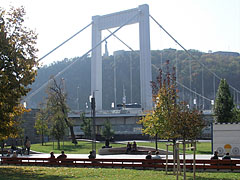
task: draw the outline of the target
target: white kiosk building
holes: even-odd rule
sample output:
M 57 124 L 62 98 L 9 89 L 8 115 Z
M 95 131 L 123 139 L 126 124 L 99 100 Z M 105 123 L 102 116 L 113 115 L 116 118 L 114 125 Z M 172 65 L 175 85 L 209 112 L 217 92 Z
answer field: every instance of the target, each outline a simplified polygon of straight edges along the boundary
M 228 153 L 232 156 L 235 156 L 240 157 L 240 124 L 234 124 L 236 123 L 230 124 L 220 124 L 216 123 L 218 124 L 213 124 L 213 150 L 218 152 L 220 156 L 225 155 L 223 154 Z

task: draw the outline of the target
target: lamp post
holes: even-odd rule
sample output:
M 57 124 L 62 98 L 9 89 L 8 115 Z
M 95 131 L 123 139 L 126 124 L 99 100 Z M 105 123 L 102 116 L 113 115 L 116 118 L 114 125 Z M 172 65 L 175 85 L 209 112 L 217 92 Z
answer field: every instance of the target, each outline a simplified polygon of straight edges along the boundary
M 79 85 L 77 88 L 77 110 L 80 111 L 80 107 L 79 98 Z
M 93 96 L 90 96 L 91 108 L 92 125 L 92 154 L 96 159 L 96 130 L 95 117 L 96 113 L 95 110 L 96 106 L 95 99 L 95 91 L 93 91 Z

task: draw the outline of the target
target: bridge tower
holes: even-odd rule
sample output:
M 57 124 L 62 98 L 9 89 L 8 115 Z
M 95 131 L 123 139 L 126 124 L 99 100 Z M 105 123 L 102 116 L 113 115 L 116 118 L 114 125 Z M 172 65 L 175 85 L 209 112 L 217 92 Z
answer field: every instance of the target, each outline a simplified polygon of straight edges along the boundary
M 93 22 L 92 27 L 92 47 L 95 47 L 101 40 L 101 31 L 107 29 L 116 27 L 120 27 L 124 24 L 126 25 L 130 24 L 139 23 L 139 31 L 140 53 L 140 76 L 141 98 L 141 105 L 144 110 L 148 110 L 152 109 L 152 90 L 150 82 L 152 81 L 151 63 L 150 40 L 149 14 L 149 6 L 145 4 L 141 5 L 137 8 L 132 9 L 101 16 L 93 16 L 92 19 Z M 97 47 L 92 51 L 91 68 L 91 93 L 94 92 L 96 100 L 96 110 L 102 110 L 102 58 L 101 53 L 102 55 L 101 45 Z

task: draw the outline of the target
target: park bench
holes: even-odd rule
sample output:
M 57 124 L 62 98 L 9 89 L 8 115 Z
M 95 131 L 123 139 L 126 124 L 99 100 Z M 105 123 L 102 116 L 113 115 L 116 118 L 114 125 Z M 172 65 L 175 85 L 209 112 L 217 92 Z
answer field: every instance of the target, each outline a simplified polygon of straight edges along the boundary
M 75 158 L 59 159 L 41 158 L 21 157 L 17 158 L 1 157 L 1 164 L 10 165 L 28 165 L 51 166 L 61 166 L 84 167 L 89 167 L 112 168 L 122 168 L 145 169 L 160 169 L 165 170 L 166 166 L 166 159 L 152 159 L 148 160 L 144 159 L 91 159 Z M 199 159 L 195 161 L 195 166 L 197 171 L 218 171 L 222 170 L 231 171 L 236 171 L 240 172 L 240 160 L 203 160 Z M 193 170 L 193 159 L 186 159 L 186 168 L 189 172 Z M 172 170 L 174 167 L 172 159 L 168 159 L 168 165 L 167 163 L 168 170 Z M 180 160 L 180 167 L 183 168 L 183 160 Z

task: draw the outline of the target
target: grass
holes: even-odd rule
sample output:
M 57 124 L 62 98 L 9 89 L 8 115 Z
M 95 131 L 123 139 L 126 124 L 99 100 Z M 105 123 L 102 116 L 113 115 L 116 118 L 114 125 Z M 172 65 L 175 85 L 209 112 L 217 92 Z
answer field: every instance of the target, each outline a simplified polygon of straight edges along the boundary
M 56 167 L 24 166 L 0 166 L 0 175 L 1 173 L 0 180 L 32 180 L 30 179 L 38 180 L 71 180 L 79 179 L 90 180 L 160 180 L 158 179 L 165 180 L 171 180 L 177 178 L 173 175 L 165 175 L 165 171 L 144 170 L 122 169 L 112 169 L 90 168 L 82 168 L 60 167 Z M 234 173 L 214 172 L 208 173 L 210 172 L 200 172 L 196 174 L 196 180 L 239 180 L 240 173 Z M 189 180 L 193 179 L 193 173 L 187 173 L 187 179 Z M 182 176 L 178 179 L 182 180 L 183 178 Z
M 196 153 L 199 154 L 209 154 L 213 153 L 211 151 L 211 143 L 209 142 L 198 142 L 197 145 L 197 149 Z M 146 146 L 155 147 L 155 142 L 137 142 L 138 146 Z M 158 142 L 158 148 L 163 149 L 167 150 L 166 149 L 166 143 L 170 144 L 168 143 L 170 142 Z M 193 154 L 193 151 L 189 150 L 187 150 L 186 153 L 191 154 Z M 172 151 L 172 146 L 169 146 L 169 151 Z M 182 149 L 182 145 L 180 145 L 180 149 Z M 180 152 L 182 152 L 181 150 Z
M 60 153 L 62 149 L 63 150 L 68 154 L 88 154 L 89 152 L 92 148 L 92 143 L 87 141 L 79 141 L 77 145 L 76 146 L 69 141 L 67 141 L 63 142 L 65 143 L 61 142 L 61 147 L 59 151 L 57 148 L 57 143 L 55 142 L 49 142 L 45 144 L 43 146 L 40 144 L 32 144 L 30 149 L 38 152 L 48 153 L 51 151 L 53 151 L 55 153 Z M 197 145 L 197 149 L 196 153 L 199 154 L 211 154 L 211 143 L 209 142 L 198 142 Z M 140 146 L 147 146 L 156 148 L 155 147 L 155 142 L 138 142 L 137 145 Z M 166 143 L 168 142 L 158 142 L 158 148 L 162 149 L 166 149 Z M 99 149 L 105 144 L 102 142 L 96 144 L 97 154 Z M 126 145 L 121 144 L 111 143 L 110 145 L 114 147 L 123 147 Z M 186 153 L 191 154 L 194 152 L 190 150 L 187 150 Z M 172 146 L 169 146 L 169 151 L 172 151 Z M 179 147 L 182 148 L 182 146 Z
M 55 141 L 54 143 L 52 142 L 44 143 L 44 146 L 41 145 L 43 144 L 32 144 L 31 146 L 31 150 L 44 153 L 48 153 L 52 151 L 55 153 L 60 153 L 62 149 L 63 150 L 68 154 L 88 154 L 89 152 L 92 148 L 92 142 L 84 141 L 79 141 L 77 145 L 76 146 L 70 141 L 67 141 L 63 142 L 65 143 L 61 142 L 61 147 L 59 151 L 57 148 L 57 144 Z M 98 149 L 100 149 L 106 144 L 102 143 L 97 143 L 96 146 L 97 152 L 98 154 Z M 118 144 L 110 144 L 111 146 L 116 147 L 122 147 L 126 145 Z

